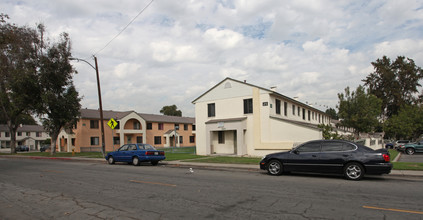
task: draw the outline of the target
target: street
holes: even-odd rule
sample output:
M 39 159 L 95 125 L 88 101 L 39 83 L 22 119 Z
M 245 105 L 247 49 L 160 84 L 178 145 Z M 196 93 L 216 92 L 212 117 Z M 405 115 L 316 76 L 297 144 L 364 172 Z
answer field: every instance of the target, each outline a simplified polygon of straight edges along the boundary
M 138 167 L 125 164 L 110 165 L 96 162 L 71 162 L 55 160 L 41 160 L 0 158 L 0 219 L 423 219 L 423 192 L 420 188 L 423 184 L 423 178 L 402 177 L 386 175 L 365 177 L 362 181 L 348 181 L 339 176 L 300 174 L 290 174 L 276 177 L 267 175 L 264 171 L 243 171 L 195 169 L 191 173 L 189 169 L 159 165 L 155 167 L 145 163 Z

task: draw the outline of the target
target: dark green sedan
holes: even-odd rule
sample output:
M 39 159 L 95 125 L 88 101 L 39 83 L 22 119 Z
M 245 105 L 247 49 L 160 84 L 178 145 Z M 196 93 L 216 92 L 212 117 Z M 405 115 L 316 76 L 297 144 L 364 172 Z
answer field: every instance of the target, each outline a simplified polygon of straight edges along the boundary
M 402 151 L 406 153 L 407 154 L 412 155 L 417 152 L 423 152 L 423 140 L 420 140 L 420 141 L 413 143 L 405 144 L 401 145 L 398 147 L 398 151 Z

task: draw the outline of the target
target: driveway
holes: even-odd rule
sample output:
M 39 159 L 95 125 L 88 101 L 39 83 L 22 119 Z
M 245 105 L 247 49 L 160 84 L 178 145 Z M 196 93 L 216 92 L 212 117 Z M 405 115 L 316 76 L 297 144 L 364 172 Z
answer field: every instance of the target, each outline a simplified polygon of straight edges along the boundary
M 398 161 L 401 162 L 410 162 L 419 163 L 423 163 L 423 153 L 416 153 L 413 155 L 408 155 L 404 153 L 401 153 L 401 155 Z

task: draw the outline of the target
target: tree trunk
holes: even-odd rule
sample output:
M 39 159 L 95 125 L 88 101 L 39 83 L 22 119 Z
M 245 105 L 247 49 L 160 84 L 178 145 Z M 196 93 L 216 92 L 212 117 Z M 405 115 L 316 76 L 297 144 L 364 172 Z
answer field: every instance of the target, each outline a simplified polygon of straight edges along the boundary
M 53 156 L 54 155 L 56 150 L 57 138 L 59 133 L 58 132 L 54 132 L 51 136 L 51 149 L 50 154 Z

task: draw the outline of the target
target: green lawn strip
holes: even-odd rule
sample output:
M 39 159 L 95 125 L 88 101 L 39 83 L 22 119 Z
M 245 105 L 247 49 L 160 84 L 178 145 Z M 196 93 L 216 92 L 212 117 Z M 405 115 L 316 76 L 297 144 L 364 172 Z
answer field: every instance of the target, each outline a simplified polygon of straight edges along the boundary
M 166 157 L 165 161 L 171 161 L 184 160 L 193 159 L 197 159 L 207 157 L 205 156 L 201 156 L 193 154 L 177 153 L 165 153 L 165 157 Z
M 396 158 L 399 153 L 398 151 L 393 149 L 389 149 L 390 157 L 391 162 Z
M 392 162 L 394 171 L 395 170 L 414 170 L 423 171 L 423 163 L 404 162 Z

